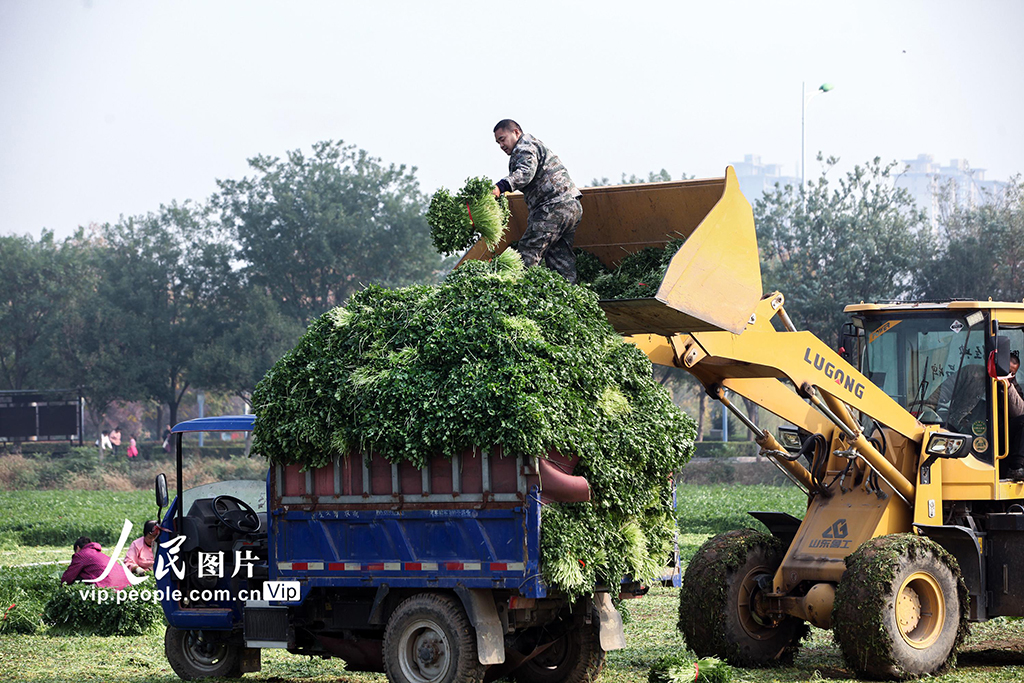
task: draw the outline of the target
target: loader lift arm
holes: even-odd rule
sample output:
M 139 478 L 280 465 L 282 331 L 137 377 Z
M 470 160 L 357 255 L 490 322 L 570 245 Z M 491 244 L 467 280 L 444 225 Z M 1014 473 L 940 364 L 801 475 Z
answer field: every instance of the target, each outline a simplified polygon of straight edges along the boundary
M 784 296 L 777 292 L 764 298 L 759 303 L 746 330 L 738 335 L 725 331 L 702 331 L 665 338 L 631 338 L 657 363 L 684 368 L 697 378 L 715 399 L 722 400 L 723 396 L 717 387 L 724 387 L 811 433 L 829 434 L 837 427 L 865 461 L 909 503 L 914 494 L 912 463 L 905 463 L 906 471 L 901 471 L 869 442 L 847 409 L 847 405 L 887 426 L 912 441 L 921 442 L 925 429 L 911 414 L 860 373 L 857 369 L 809 332 L 777 331 L 770 320 L 778 317 L 790 325 L 783 306 Z M 782 450 L 773 437 L 749 425 L 766 454 Z M 810 478 L 805 468 L 794 462 L 776 461 L 807 486 Z M 798 388 L 799 394 L 786 387 L 784 382 Z

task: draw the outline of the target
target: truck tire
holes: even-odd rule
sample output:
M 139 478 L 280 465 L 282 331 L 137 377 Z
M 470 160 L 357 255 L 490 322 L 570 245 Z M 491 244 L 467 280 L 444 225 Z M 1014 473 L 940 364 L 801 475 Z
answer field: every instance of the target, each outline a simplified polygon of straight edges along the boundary
M 457 599 L 437 594 L 423 594 L 411 597 L 400 603 L 389 619 L 385 629 L 383 651 L 386 674 L 390 683 L 482 683 L 487 668 L 479 662 L 476 644 L 476 636 L 464 609 Z
M 214 631 L 182 630 L 168 625 L 165 634 L 165 655 L 175 673 L 183 680 L 192 680 L 209 677 L 237 678 L 241 676 L 240 644 L 231 640 L 229 633 Z
M 760 590 L 758 582 L 763 577 L 772 578 L 785 552 L 781 541 L 770 535 L 745 528 L 719 535 L 706 542 L 688 564 L 680 592 L 679 627 L 689 647 L 700 657 L 719 657 L 736 666 L 757 667 L 790 663 L 809 628 L 803 621 L 788 616 L 777 622 L 759 617 L 751 607 L 754 597 Z
M 956 560 L 934 541 L 911 534 L 895 534 L 871 539 L 846 558 L 847 569 L 838 585 L 833 612 L 833 633 L 848 666 L 860 676 L 878 679 L 899 679 L 940 673 L 949 667 L 968 632 L 968 593 Z
M 596 623 L 589 625 L 581 625 L 570 628 L 557 639 L 548 649 L 514 670 L 513 677 L 517 683 L 591 683 L 596 680 L 604 665 L 605 653 L 600 647 Z

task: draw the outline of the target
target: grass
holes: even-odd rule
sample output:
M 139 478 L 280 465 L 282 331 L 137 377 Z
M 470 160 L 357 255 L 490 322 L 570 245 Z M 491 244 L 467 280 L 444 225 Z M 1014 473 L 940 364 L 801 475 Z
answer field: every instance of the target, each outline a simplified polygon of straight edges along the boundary
M 115 543 L 126 518 L 133 522 L 133 531 L 138 531 L 146 520 L 154 518 L 157 511 L 153 491 L 80 491 L 52 490 L 48 491 L 0 491 L 0 551 L 8 549 L 11 543 L 21 546 L 63 546 L 69 548 L 78 537 L 84 535 L 105 546 Z
M 124 457 L 99 462 L 92 448 L 75 448 L 70 453 L 56 454 L 0 454 L 0 489 L 14 491 L 62 490 L 69 492 L 89 491 L 100 492 L 152 491 L 156 475 L 163 471 L 168 477 L 169 485 L 174 488 L 175 463 L 173 457 L 161 453 L 150 459 L 138 458 L 130 462 Z M 187 487 L 218 481 L 233 479 L 263 479 L 267 469 L 267 461 L 260 457 L 200 455 L 192 448 L 187 448 L 183 474 Z M 227 450 L 206 448 L 207 451 Z
M 70 562 L 72 551 L 70 544 L 58 546 L 22 546 L 10 541 L 0 542 L 0 572 L 5 567 L 18 565 L 61 563 L 65 565 Z
M 730 485 L 700 485 L 680 484 L 677 490 L 677 516 L 680 530 L 679 545 L 681 561 L 686 564 L 708 537 L 732 530 L 746 527 L 767 530 L 762 524 L 749 515 L 747 511 L 774 511 L 787 512 L 801 518 L 806 508 L 806 497 L 797 487 L 789 486 L 782 487 L 765 485 L 742 486 Z
M 178 682 L 163 654 L 163 628 L 157 628 L 134 638 L 37 635 L 0 634 L 0 681 L 59 683 L 70 681 L 104 681 L 110 683 Z M 759 527 L 746 510 L 778 510 L 801 516 L 804 508 L 803 494 L 791 487 L 685 486 L 679 492 L 680 545 L 686 560 L 710 535 L 742 526 Z M 117 510 L 98 512 L 102 495 L 119 497 L 124 494 L 100 494 L 98 501 L 78 492 L 38 492 L 16 496 L 0 492 L 0 565 L 0 579 L 11 571 L 8 565 L 39 561 L 69 551 L 58 546 L 24 547 L 12 542 L 10 510 L 33 510 L 39 528 L 63 528 L 62 517 L 90 519 L 107 524 L 136 508 L 140 520 L 152 512 L 149 493 L 111 503 Z M 646 597 L 626 603 L 631 617 L 626 626 L 627 649 L 608 654 L 606 668 L 598 683 L 646 683 L 649 666 L 658 658 L 683 651 L 686 645 L 676 629 L 678 590 L 656 586 Z M 1024 680 L 1024 621 L 1002 618 L 974 626 L 958 668 L 932 680 L 945 683 L 975 683 Z M 829 632 L 814 629 L 791 667 L 757 670 L 736 669 L 735 681 L 755 683 L 791 682 L 815 680 L 853 681 Z M 345 673 L 342 661 L 302 658 L 279 650 L 263 650 L 263 671 L 245 675 L 243 680 L 258 681 L 326 683 L 385 683 L 384 675 Z M 46 572 L 47 568 L 14 571 Z
M 700 485 L 680 484 L 677 493 L 677 514 L 681 533 L 714 535 L 739 528 L 755 528 L 766 531 L 762 524 L 749 515 L 747 511 L 772 511 L 787 512 L 801 519 L 806 509 L 806 495 L 794 486 L 749 485 L 745 486 L 720 484 L 712 485 Z
M 71 681 L 102 681 L 108 683 L 181 683 L 163 655 L 163 629 L 155 629 L 150 633 L 136 637 L 90 637 L 0 636 L 0 680 L 7 682 L 64 683 Z M 257 681 L 309 681 L 343 683 L 386 683 L 382 675 L 347 674 L 340 659 L 322 660 L 299 657 L 280 650 L 263 650 L 263 670 L 257 674 L 246 674 L 242 680 Z
M 68 637 L 0 635 L 0 680 L 39 683 L 65 683 L 69 681 L 103 681 L 109 683 L 167 683 L 179 681 L 163 656 L 162 629 L 157 629 L 135 638 Z M 646 683 L 650 664 L 660 657 L 681 651 L 685 646 L 675 627 L 678 598 L 678 590 L 656 587 L 646 597 L 628 603 L 632 619 L 626 626 L 628 648 L 608 654 L 606 668 L 598 683 Z M 997 620 L 975 625 L 960 667 L 933 679 L 940 683 L 986 683 L 990 681 L 1018 681 L 1024 678 L 1024 621 Z M 832 642 L 831 633 L 815 629 L 792 667 L 756 670 L 736 669 L 735 681 L 757 683 L 827 680 L 839 683 L 857 680 L 845 669 L 837 646 Z M 292 655 L 280 650 L 263 650 L 263 671 L 245 675 L 243 680 L 258 681 L 328 683 L 386 683 L 383 675 L 346 673 L 340 660 L 318 660 Z

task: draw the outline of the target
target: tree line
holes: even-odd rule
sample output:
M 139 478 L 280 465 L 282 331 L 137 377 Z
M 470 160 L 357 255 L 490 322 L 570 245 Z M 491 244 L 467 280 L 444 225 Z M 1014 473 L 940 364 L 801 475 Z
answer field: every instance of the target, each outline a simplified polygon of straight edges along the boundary
M 179 404 L 189 387 L 246 394 L 279 357 L 292 347 L 310 320 L 368 283 L 399 286 L 438 278 L 443 259 L 433 251 L 424 217 L 427 199 L 418 186 L 414 168 L 386 164 L 353 146 L 329 141 L 315 144 L 310 154 L 292 150 L 283 158 L 259 156 L 249 160 L 252 174 L 237 180 L 218 180 L 218 191 L 205 202 L 173 202 L 150 213 L 84 229 L 61 241 L 45 229 L 38 240 L 25 236 L 0 236 L 0 389 L 81 388 L 93 410 L 100 413 L 114 401 L 150 400 L 168 406 L 170 423 L 176 423 Z
M 777 187 L 753 204 L 765 291 L 781 290 L 787 297 L 787 309 L 801 327 L 834 345 L 841 326 L 848 319 L 842 308 L 848 303 L 956 299 L 1020 301 L 1024 293 L 1024 182 L 1019 174 L 1010 180 L 1003 194 L 986 197 L 974 207 L 955 203 L 952 184 L 938 188 L 940 209 L 933 225 L 926 213 L 916 206 L 909 192 L 893 184 L 900 167 L 894 162 L 885 165 L 878 157 L 833 180 L 837 158 L 824 159 L 822 176 L 810 181 L 803 192 L 791 186 Z
M 96 413 L 117 401 L 149 401 L 168 406 L 171 424 L 189 387 L 247 395 L 270 366 L 292 347 L 310 321 L 369 283 L 392 287 L 437 281 L 451 265 L 433 250 L 424 216 L 429 198 L 421 191 L 413 168 L 387 163 L 341 141 L 314 143 L 309 154 L 294 150 L 282 157 L 258 156 L 249 160 L 251 174 L 237 180 L 218 180 L 216 194 L 202 202 L 173 202 L 147 214 L 120 218 L 116 223 L 90 226 L 61 241 L 45 229 L 37 240 L 30 236 L 0 236 L 0 389 L 80 388 Z M 946 203 L 935 230 L 905 191 L 892 186 L 896 167 L 876 159 L 833 181 L 834 158 L 806 188 L 778 187 L 753 203 L 766 291 L 782 290 L 797 324 L 832 342 L 844 318 L 843 305 L 856 301 L 957 297 L 1020 300 L 1024 292 L 1024 182 L 1014 177 L 1005 194 L 974 208 Z M 645 178 L 623 174 L 623 182 L 670 180 L 664 169 Z

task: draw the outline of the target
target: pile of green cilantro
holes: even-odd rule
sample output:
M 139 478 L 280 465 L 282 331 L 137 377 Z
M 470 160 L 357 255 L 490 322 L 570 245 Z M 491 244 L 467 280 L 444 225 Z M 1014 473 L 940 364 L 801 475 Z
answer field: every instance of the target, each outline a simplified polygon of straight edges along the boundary
M 678 251 L 684 240 L 671 240 L 666 247 L 649 247 L 623 257 L 616 268 L 610 269 L 592 254 L 581 249 L 576 249 L 578 283 L 596 293 L 599 299 L 625 299 L 654 297 L 660 286 L 672 258 Z
M 515 250 L 507 250 L 490 262 L 465 262 L 440 285 L 389 289 L 371 286 L 315 321 L 300 342 L 267 373 L 254 392 L 254 449 L 275 462 L 318 468 L 338 454 L 380 452 L 393 462 L 408 461 L 421 467 L 434 453 L 452 456 L 474 446 L 503 445 L 504 452 L 544 457 L 551 448 L 580 457 L 575 473 L 589 479 L 594 497 L 588 503 L 546 505 L 542 514 L 542 558 L 546 580 L 574 596 L 626 575 L 642 580 L 655 578 L 669 555 L 674 529 L 670 475 L 681 468 L 692 453 L 693 422 L 672 403 L 666 390 L 653 379 L 650 359 L 616 335 L 591 292 L 542 267 L 525 269 Z

